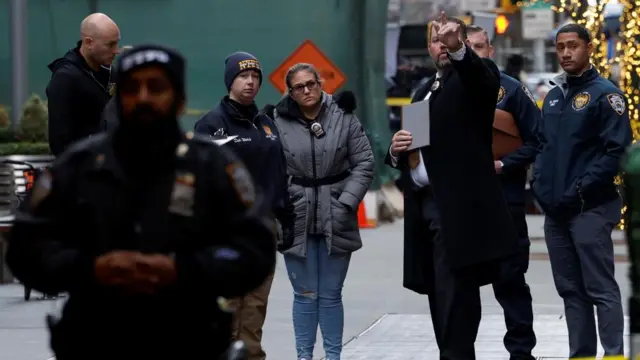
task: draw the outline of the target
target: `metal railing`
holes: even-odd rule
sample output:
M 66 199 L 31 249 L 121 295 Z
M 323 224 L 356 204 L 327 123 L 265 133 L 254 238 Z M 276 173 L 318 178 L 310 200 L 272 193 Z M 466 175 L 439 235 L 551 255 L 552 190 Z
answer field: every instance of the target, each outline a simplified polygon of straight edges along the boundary
M 22 199 L 31 188 L 35 178 L 35 172 L 50 165 L 53 161 L 54 157 L 50 155 L 13 155 L 9 156 L 0 157 L 0 224 L 10 224 L 13 219 L 13 216 Z

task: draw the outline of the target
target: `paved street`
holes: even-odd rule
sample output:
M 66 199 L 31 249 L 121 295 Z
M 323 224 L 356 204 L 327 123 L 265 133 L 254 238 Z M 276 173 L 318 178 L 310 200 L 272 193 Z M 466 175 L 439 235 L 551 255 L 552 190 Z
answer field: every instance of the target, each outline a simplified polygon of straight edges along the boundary
M 363 249 L 354 255 L 345 286 L 345 341 L 344 360 L 410 360 L 433 359 L 436 349 L 428 313 L 427 299 L 403 289 L 401 285 L 402 223 L 397 222 L 374 230 L 363 230 Z M 45 313 L 54 309 L 57 303 L 51 301 L 34 301 L 26 303 L 22 300 L 22 289 L 19 285 L 0 286 L 0 358 L 14 360 L 45 360 L 50 358 L 43 318 Z M 530 217 L 529 222 L 531 236 L 534 240 L 532 245 L 533 259 L 527 276 L 535 300 L 536 328 L 539 341 L 534 354 L 542 359 L 562 358 L 568 354 L 562 304 L 556 293 L 552 282 L 550 266 L 546 258 L 546 250 L 543 240 L 541 218 Z M 292 293 L 283 264 L 280 258 L 270 299 L 269 310 L 264 339 L 269 360 L 294 360 L 295 356 L 291 318 Z M 494 360 L 509 359 L 501 344 L 504 328 L 501 309 L 494 298 L 490 287 L 485 287 L 482 292 L 483 302 L 483 320 L 477 344 L 478 360 L 490 359 Z M 626 253 L 621 235 L 616 233 L 616 252 L 619 256 L 617 266 L 617 276 L 625 298 L 629 295 L 629 286 L 626 277 L 627 267 L 625 263 Z M 322 359 L 321 338 L 318 334 L 317 358 Z

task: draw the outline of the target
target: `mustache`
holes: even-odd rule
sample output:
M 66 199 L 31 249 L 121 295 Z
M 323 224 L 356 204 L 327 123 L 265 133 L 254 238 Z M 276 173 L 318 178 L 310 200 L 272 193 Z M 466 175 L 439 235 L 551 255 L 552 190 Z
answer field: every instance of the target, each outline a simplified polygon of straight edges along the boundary
M 152 106 L 149 104 L 139 104 L 132 110 L 131 115 L 134 118 L 140 118 L 140 117 L 144 118 L 153 117 L 153 118 L 157 117 L 161 115 L 161 113 Z

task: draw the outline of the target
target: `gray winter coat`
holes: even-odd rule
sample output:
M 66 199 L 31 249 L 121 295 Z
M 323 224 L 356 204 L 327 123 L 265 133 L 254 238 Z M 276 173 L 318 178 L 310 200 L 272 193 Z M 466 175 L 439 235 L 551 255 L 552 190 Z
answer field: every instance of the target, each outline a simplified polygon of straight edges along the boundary
M 332 96 L 324 93 L 322 109 L 317 120 L 322 126 L 326 135 L 317 139 L 309 129 L 309 122 L 304 119 L 296 103 L 286 95 L 276 107 L 274 118 L 281 135 L 289 175 L 293 177 L 318 179 L 336 175 L 348 171 L 348 177 L 335 183 L 311 187 L 305 187 L 292 183 L 289 187 L 289 192 L 295 211 L 294 239 L 291 247 L 283 253 L 304 257 L 307 253 L 307 234 L 324 234 L 330 253 L 349 253 L 359 249 L 362 245 L 357 218 L 357 210 L 371 184 L 374 174 L 374 160 L 371 146 L 363 128 L 356 115 L 345 106 L 346 111 L 337 104 Z

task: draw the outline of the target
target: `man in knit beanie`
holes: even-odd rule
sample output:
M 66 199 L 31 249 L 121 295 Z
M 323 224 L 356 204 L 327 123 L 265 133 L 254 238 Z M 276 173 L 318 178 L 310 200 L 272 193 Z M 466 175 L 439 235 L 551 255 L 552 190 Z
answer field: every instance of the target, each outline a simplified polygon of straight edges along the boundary
M 236 52 L 227 57 L 224 68 L 224 81 L 228 94 L 224 96 L 216 107 L 195 123 L 195 132 L 218 139 L 228 137 L 234 139 L 223 145 L 234 151 L 247 167 L 263 196 L 262 214 L 278 221 L 283 231 L 279 240 L 283 243 L 290 240 L 293 213 L 288 194 L 286 164 L 278 131 L 272 119 L 259 110 L 254 101 L 263 79 L 261 64 L 255 56 L 246 52 Z M 242 340 L 247 344 L 249 351 L 249 360 L 264 360 L 266 356 L 261 344 L 263 326 L 266 316 L 268 298 L 273 278 L 271 275 L 262 285 L 246 296 L 237 300 L 234 316 L 233 334 L 236 339 Z

